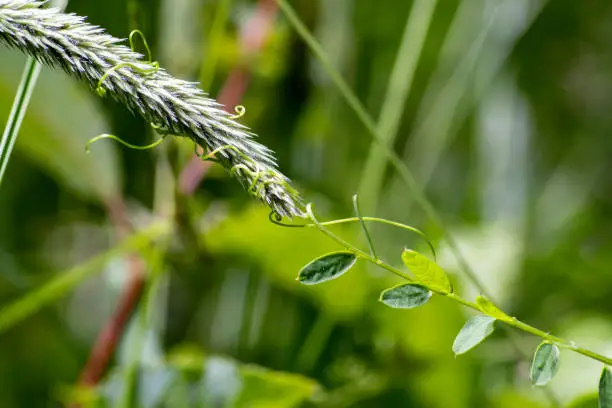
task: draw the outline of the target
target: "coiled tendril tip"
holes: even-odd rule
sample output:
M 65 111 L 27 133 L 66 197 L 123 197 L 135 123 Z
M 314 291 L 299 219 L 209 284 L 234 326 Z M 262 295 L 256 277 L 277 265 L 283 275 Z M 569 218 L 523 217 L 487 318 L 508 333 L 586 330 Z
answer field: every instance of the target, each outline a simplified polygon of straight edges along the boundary
M 135 52 L 134 36 L 139 35 L 144 45 L 147 55 L 147 60 L 151 67 L 144 69 L 130 62 L 125 62 L 114 65 L 103 74 L 99 80 L 96 90 L 99 96 L 104 97 L 108 91 L 102 85 L 105 79 L 114 71 L 123 67 L 129 67 L 143 74 L 150 74 L 156 72 L 160 67 L 159 61 L 152 61 L 152 55 L 144 34 L 139 30 L 132 30 L 129 36 L 130 49 Z M 114 135 L 108 134 L 103 134 L 90 139 L 85 146 L 85 152 L 90 153 L 91 144 L 102 139 L 112 139 L 124 145 L 129 148 L 139 150 L 145 150 L 154 148 L 160 145 L 164 141 L 165 136 L 169 134 L 169 130 L 163 124 L 151 123 L 150 126 L 163 136 L 160 139 L 145 146 L 139 146 L 131 144 Z
M 147 58 L 146 62 L 148 62 L 151 68 L 143 68 L 131 62 L 123 62 L 115 65 L 107 70 L 100 78 L 96 87 L 96 91 L 100 97 L 104 97 L 107 92 L 102 86 L 103 83 L 112 72 L 124 67 L 128 67 L 142 74 L 151 74 L 157 72 L 161 65 L 156 61 L 152 61 L 152 55 L 144 34 L 139 30 L 132 30 L 129 36 L 130 49 L 135 52 L 134 37 L 137 33 L 142 40 L 144 46 L 147 54 Z
M 234 110 L 236 113 L 235 115 L 231 115 L 229 118 L 233 120 L 236 120 L 241 118 L 245 115 L 246 111 L 246 108 L 242 105 L 239 105 L 235 106 Z
M 417 228 L 397 222 L 382 218 L 372 217 L 362 217 L 357 208 L 356 211 L 358 216 L 354 217 L 320 222 L 315 217 L 312 203 L 307 203 L 304 218 L 306 218 L 310 221 L 302 224 L 293 224 L 282 222 L 282 218 L 276 213 L 274 211 L 269 214 L 269 220 L 273 223 L 283 227 L 296 228 L 315 227 L 322 228 L 334 225 L 357 222 L 364 226 L 366 222 L 374 222 L 384 224 L 411 232 L 416 234 L 426 243 L 432 254 L 434 260 L 435 262 L 437 256 L 435 248 L 432 242 L 423 231 Z M 373 259 L 379 259 L 377 257 L 373 255 Z M 356 200 L 356 196 L 353 197 L 354 203 Z

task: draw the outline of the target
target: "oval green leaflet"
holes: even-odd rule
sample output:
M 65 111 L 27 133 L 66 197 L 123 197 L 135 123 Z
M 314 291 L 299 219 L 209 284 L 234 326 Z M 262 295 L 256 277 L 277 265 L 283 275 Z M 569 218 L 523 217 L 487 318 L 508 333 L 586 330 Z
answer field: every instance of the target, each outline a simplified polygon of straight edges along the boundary
M 379 300 L 386 305 L 393 308 L 402 308 L 407 309 L 419 307 L 424 304 L 430 299 L 432 292 L 424 286 L 416 284 L 400 284 L 382 292 Z
M 599 382 L 598 398 L 599 402 L 599 408 L 612 408 L 612 373 L 608 367 L 604 367 L 601 374 Z
M 493 332 L 496 319 L 487 315 L 476 315 L 468 320 L 459 332 L 456 337 L 453 344 L 452 349 L 455 355 L 463 354 L 475 347 L 483 341 Z
M 546 341 L 539 345 L 535 353 L 532 364 L 530 374 L 530 378 L 533 385 L 540 386 L 546 385 L 554 376 L 558 370 L 560 353 L 558 346 Z
M 498 320 L 507 321 L 512 321 L 512 318 L 505 313 L 501 310 L 487 298 L 479 294 L 476 299 L 476 303 L 479 307 L 482 312 Z
M 356 255 L 354 253 L 346 251 L 340 251 L 327 254 L 321 257 L 315 259 L 302 268 L 298 274 L 297 280 L 302 283 L 308 285 L 313 285 L 334 279 L 340 276 L 350 269 L 355 263 L 357 259 Z
M 452 293 L 452 285 L 445 271 L 433 261 L 421 254 L 415 251 L 408 249 L 404 249 L 401 256 L 403 262 L 417 279 L 421 283 L 425 286 L 434 291 L 441 294 L 445 294 Z

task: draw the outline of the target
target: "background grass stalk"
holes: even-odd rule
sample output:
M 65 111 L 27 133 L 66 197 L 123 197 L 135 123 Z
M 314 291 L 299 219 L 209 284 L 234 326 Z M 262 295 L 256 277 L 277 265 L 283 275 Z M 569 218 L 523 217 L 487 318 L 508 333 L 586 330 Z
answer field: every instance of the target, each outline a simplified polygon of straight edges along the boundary
M 0 333 L 4 332 L 33 314 L 43 307 L 60 299 L 82 282 L 101 271 L 104 265 L 112 259 L 140 249 L 148 245 L 150 241 L 169 232 L 169 225 L 165 223 L 158 223 L 132 235 L 113 248 L 99 255 L 80 265 L 63 272 L 58 273 L 56 278 L 39 288 L 30 292 L 11 304 L 0 309 Z
M 41 67 L 39 63 L 32 57 L 28 57 L 9 117 L 0 142 L 0 186 L 3 182 L 5 172 L 17 138 L 24 117 L 32 95 Z
M 41 69 L 41 65 L 37 60 L 28 56 L 23 72 L 17 92 L 0 142 L 0 186 L 2 183 L 5 172 L 17 139 L 19 131 L 37 81 Z M 57 7 L 61 10 L 65 9 L 68 1 L 56 0 L 52 0 L 51 4 Z
M 400 125 L 406 102 L 410 92 L 414 76 L 438 0 L 417 0 L 413 5 L 408 17 L 402 38 L 387 87 L 377 126 L 377 131 L 380 136 L 380 142 L 388 146 L 393 146 Z M 359 189 L 362 209 L 367 213 L 375 213 L 378 199 L 383 181 L 387 160 L 385 152 L 373 141 L 361 178 Z
M 201 88 L 207 90 L 211 88 L 216 70 L 223 38 L 225 26 L 227 22 L 230 8 L 232 0 L 219 0 L 215 12 L 211 27 L 208 35 L 208 39 L 204 43 L 206 46 L 203 53 L 204 57 L 202 61 L 199 78 Z

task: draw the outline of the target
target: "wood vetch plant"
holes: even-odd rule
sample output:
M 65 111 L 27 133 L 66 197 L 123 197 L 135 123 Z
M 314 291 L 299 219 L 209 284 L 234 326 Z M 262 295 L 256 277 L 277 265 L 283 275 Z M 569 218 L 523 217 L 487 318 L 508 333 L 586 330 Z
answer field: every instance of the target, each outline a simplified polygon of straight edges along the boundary
M 379 301 L 388 307 L 403 309 L 412 309 L 425 305 L 433 295 L 443 296 L 478 312 L 467 321 L 457 335 L 451 347 L 456 356 L 466 353 L 478 345 L 492 334 L 497 324 L 504 324 L 536 336 L 542 339 L 533 356 L 530 372 L 530 379 L 533 385 L 540 386 L 548 384 L 556 373 L 559 366 L 561 349 L 569 350 L 598 361 L 604 364 L 599 383 L 599 407 L 606 408 L 612 407 L 612 372 L 609 367 L 612 363 L 612 359 L 580 346 L 574 342 L 558 337 L 527 324 L 504 312 L 485 296 L 480 295 L 473 301 L 464 298 L 455 292 L 449 276 L 435 261 L 436 254 L 432 244 L 423 232 L 413 227 L 381 218 L 361 216 L 356 195 L 353 199 L 356 216 L 351 218 L 321 222 L 315 216 L 312 204 L 306 205 L 306 212 L 309 223 L 299 225 L 282 223 L 278 217 L 271 220 L 281 226 L 316 228 L 344 248 L 344 250 L 326 254 L 310 262 L 299 271 L 297 281 L 307 285 L 319 284 L 339 277 L 348 271 L 358 262 L 369 262 L 402 278 L 405 282 L 385 290 L 380 295 Z M 397 268 L 378 257 L 366 225 L 367 222 L 377 222 L 415 232 L 425 240 L 432 252 L 433 260 L 426 256 L 409 248 L 403 248 L 400 257 L 408 271 Z M 330 231 L 329 226 L 350 222 L 360 222 L 369 248 L 368 252 L 362 250 Z
M 213 155 L 251 193 L 272 209 L 271 220 L 282 226 L 316 228 L 345 249 L 327 254 L 314 260 L 299 271 L 298 279 L 302 284 L 313 285 L 337 278 L 348 271 L 357 262 L 369 262 L 402 278 L 405 282 L 381 292 L 380 302 L 392 308 L 409 309 L 425 305 L 432 296 L 443 296 L 476 311 L 476 315 L 468 320 L 457 335 L 452 346 L 453 352 L 458 355 L 468 352 L 487 338 L 498 324 L 504 324 L 539 337 L 543 340 L 535 352 L 530 372 L 530 379 L 534 385 L 545 385 L 553 378 L 559 366 L 561 350 L 569 350 L 604 363 L 599 386 L 600 407 L 612 407 L 612 359 L 529 325 L 505 313 L 483 295 L 469 301 L 456 293 L 446 272 L 436 263 L 434 246 L 421 231 L 413 227 L 381 218 L 364 217 L 360 214 L 357 197 L 353 198 L 356 217 L 319 223 L 310 204 L 305 209 L 301 206 L 297 192 L 290 186 L 287 177 L 277 170 L 274 155 L 269 149 L 253 140 L 254 134 L 236 120 L 240 115 L 234 116 L 224 111 L 222 106 L 208 96 L 193 83 L 174 78 L 157 64 L 124 45 L 121 40 L 106 34 L 103 29 L 87 23 L 79 16 L 41 7 L 44 2 L 29 0 L 0 0 L 0 41 L 24 52 L 48 65 L 61 68 L 69 74 L 84 81 L 102 96 L 109 95 L 151 123 L 162 134 L 188 137 L 209 152 L 202 157 L 209 160 Z M 405 247 L 401 253 L 401 260 L 409 272 L 395 267 L 378 257 L 367 227 L 368 222 L 382 223 L 417 233 L 426 241 L 432 251 L 433 259 Z M 369 248 L 367 253 L 331 232 L 327 227 L 348 222 L 359 222 L 365 235 Z M 299 225 L 282 223 L 282 218 L 304 217 L 308 223 Z

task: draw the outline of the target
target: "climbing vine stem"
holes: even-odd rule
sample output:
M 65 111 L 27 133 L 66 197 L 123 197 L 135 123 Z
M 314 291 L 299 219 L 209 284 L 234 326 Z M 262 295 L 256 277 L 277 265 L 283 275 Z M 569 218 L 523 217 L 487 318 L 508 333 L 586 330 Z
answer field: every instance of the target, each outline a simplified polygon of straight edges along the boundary
M 357 259 L 369 262 L 398 276 L 411 284 L 423 285 L 423 283 L 411 276 L 406 272 L 369 253 L 364 251 L 330 231 L 327 227 L 349 222 L 370 221 L 377 222 L 389 225 L 416 233 L 426 241 L 435 255 L 432 244 L 422 231 L 407 225 L 385 219 L 370 217 L 357 217 L 321 222 L 315 216 L 312 204 L 307 204 L 306 209 L 306 219 L 311 222 L 299 225 L 282 223 L 278 216 L 272 214 L 270 218 L 275 224 L 287 227 L 296 227 L 315 228 L 353 254 Z M 491 316 L 502 323 L 514 328 L 533 335 L 558 346 L 575 352 L 608 365 L 612 365 L 612 359 L 603 355 L 579 346 L 573 342 L 553 335 L 523 322 L 516 318 L 508 316 L 500 311 L 498 312 L 505 317 Z M 444 293 L 429 288 L 433 293 L 447 298 L 480 313 L 489 314 L 488 310 L 477 302 L 466 299 L 454 292 Z

